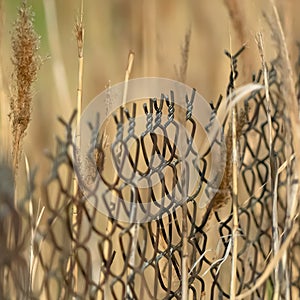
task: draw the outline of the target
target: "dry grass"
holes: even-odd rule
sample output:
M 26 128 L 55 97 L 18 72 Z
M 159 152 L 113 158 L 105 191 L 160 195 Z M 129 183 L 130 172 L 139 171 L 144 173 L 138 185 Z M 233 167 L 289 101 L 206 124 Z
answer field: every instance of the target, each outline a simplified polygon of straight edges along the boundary
M 17 171 L 22 151 L 22 142 L 29 124 L 31 117 L 33 90 L 32 83 L 37 79 L 37 73 L 41 63 L 41 59 L 37 52 L 39 48 L 39 37 L 33 26 L 33 13 L 25 0 L 24 0 L 21 5 L 18 12 L 18 17 L 14 25 L 14 31 L 12 37 L 12 47 L 13 53 L 12 62 L 14 66 L 12 89 L 12 94 L 10 104 L 11 111 L 10 115 L 13 135 L 12 144 L 13 165 L 15 170 Z
M 246 8 L 250 1 L 225 0 L 221 8 L 213 0 L 211 5 L 197 3 L 145 1 L 138 3 L 104 2 L 91 4 L 80 0 L 80 12 L 75 27 L 75 41 L 70 38 L 73 19 L 65 11 L 77 10 L 77 3 L 44 2 L 46 20 L 44 34 L 48 36 L 51 56 L 48 68 L 54 69 L 54 80 L 43 73 L 37 94 L 33 89 L 41 63 L 39 53 L 40 39 L 35 30 L 32 10 L 27 1 L 23 0 L 13 27 L 11 42 L 13 71 L 10 102 L 11 135 L 5 132 L 5 84 L 9 79 L 0 63 L 1 138 L 3 142 L 0 157 L 5 157 L 7 139 L 12 139 L 12 167 L 0 161 L 0 249 L 3 254 L 0 260 L 0 298 L 60 298 L 75 297 L 101 299 L 119 299 L 122 294 L 137 300 L 140 294 L 144 299 L 169 297 L 171 293 L 186 300 L 196 295 L 197 299 L 224 297 L 232 299 L 248 299 L 254 297 L 271 295 L 273 299 L 294 299 L 295 272 L 300 272 L 292 263 L 297 260 L 299 192 L 298 188 L 300 141 L 300 125 L 297 92 L 286 38 L 275 1 L 271 0 L 269 7 L 257 2 L 248 15 Z M 228 69 L 230 76 L 225 99 L 217 105 L 216 114 L 225 130 L 226 153 L 225 172 L 217 193 L 204 210 L 191 201 L 162 221 L 157 220 L 151 224 L 124 224 L 99 215 L 97 211 L 85 205 L 76 180 L 69 176 L 74 171 L 70 161 L 70 141 L 58 140 L 57 152 L 52 158 L 54 165 L 49 178 L 43 186 L 47 192 L 39 195 L 40 186 L 35 186 L 33 182 L 44 180 L 45 174 L 31 172 L 30 168 L 39 163 L 35 156 L 45 145 L 46 135 L 56 135 L 54 128 L 47 124 L 47 117 L 56 117 L 55 107 L 65 107 L 61 114 L 70 112 L 70 105 L 77 108 L 77 120 L 76 145 L 80 144 L 80 117 L 88 99 L 101 91 L 109 80 L 115 82 L 143 75 L 170 77 L 197 87 L 208 99 L 216 99 L 219 92 L 228 82 Z M 245 108 L 244 99 L 256 99 L 263 94 L 266 120 L 258 116 L 255 121 L 268 124 L 259 133 L 265 139 L 269 178 L 261 184 L 257 172 L 255 179 L 256 194 L 248 195 L 244 186 L 242 170 L 246 168 L 247 160 L 263 160 L 242 154 L 242 139 L 247 137 L 247 142 L 256 144 L 255 136 L 250 136 L 249 119 L 261 103 Z M 101 163 L 105 158 L 101 148 L 110 151 L 113 129 L 105 128 L 97 154 Z M 274 64 L 278 71 L 279 95 L 273 91 L 270 59 L 272 51 L 279 54 Z M 249 74 L 255 71 L 251 68 L 260 59 L 263 80 L 239 86 L 239 81 L 250 82 Z M 24 200 L 16 200 L 15 181 L 18 171 L 24 179 L 21 191 L 25 190 Z M 278 106 L 284 105 L 284 115 L 280 116 L 283 133 L 277 131 L 277 109 L 274 105 L 274 97 L 280 99 Z M 284 162 L 276 156 L 277 135 L 284 136 Z M 261 32 L 255 38 L 257 14 L 267 7 L 265 22 L 259 23 Z M 241 57 L 244 73 L 238 79 L 240 52 L 232 53 L 248 42 Z M 216 54 L 229 46 L 231 54 L 226 53 L 230 60 L 217 59 Z M 179 67 L 174 68 L 182 35 L 184 36 Z M 26 148 L 25 171 L 19 168 L 24 144 Z M 1 25 L 0 40 L 1 54 L 5 46 L 5 35 Z M 127 87 L 125 83 L 122 106 L 126 114 Z M 258 210 L 268 211 L 261 222 L 256 215 Z M 44 103 L 44 108 L 34 107 L 34 97 Z M 258 268 L 250 281 L 247 277 L 254 265 Z M 64 124 L 70 136 L 73 125 L 71 121 Z M 184 113 L 177 118 L 188 127 Z M 222 25 L 212 22 L 210 10 Z M 31 119 L 34 125 L 24 143 Z M 262 191 L 269 191 L 271 195 L 256 196 Z M 96 246 L 89 246 L 90 239 L 96 239 Z M 236 38 L 228 39 L 230 32 L 236 32 Z M 268 41 L 268 33 L 272 33 L 273 45 Z M 3 16 L 2 2 L 0 2 L 1 24 Z M 250 47 L 252 42 L 257 43 L 258 50 Z M 83 24 L 83 7 L 85 3 L 85 24 Z M 290 34 L 292 25 L 285 19 Z M 59 169 L 60 164 L 64 164 L 68 171 Z M 251 204 L 255 198 L 261 207 Z M 65 23 L 70 36 L 65 37 Z M 266 235 L 271 238 L 269 242 L 261 238 Z M 200 19 L 198 15 L 199 7 L 203 8 Z M 111 100 L 108 93 L 107 112 Z M 245 220 L 245 211 L 252 225 Z M 129 49 L 124 79 L 124 67 Z M 263 250 L 269 246 L 269 251 L 266 255 Z M 97 276 L 90 275 L 96 269 Z M 95 264 L 93 256 L 99 257 Z M 264 228 L 269 221 L 271 227 Z M 38 112 L 33 115 L 32 108 Z
M 85 1 L 81 0 L 80 13 L 77 21 L 75 25 L 75 34 L 77 43 L 78 55 L 78 77 L 77 100 L 77 112 L 76 133 L 75 146 L 78 147 L 80 146 L 81 133 L 80 128 L 80 120 L 82 112 L 83 92 L 83 81 L 84 59 L 84 26 L 83 22 L 84 12 L 84 2 Z M 74 281 L 72 284 L 74 287 L 74 292 L 77 293 L 79 281 L 78 276 L 78 264 L 76 261 L 76 257 L 78 254 L 77 249 L 77 241 L 79 237 L 80 219 L 80 212 L 79 203 L 82 196 L 74 173 L 74 183 L 73 190 L 74 200 L 72 206 L 72 228 L 75 239 L 72 243 L 72 258 L 70 262 L 70 269 L 72 273 Z

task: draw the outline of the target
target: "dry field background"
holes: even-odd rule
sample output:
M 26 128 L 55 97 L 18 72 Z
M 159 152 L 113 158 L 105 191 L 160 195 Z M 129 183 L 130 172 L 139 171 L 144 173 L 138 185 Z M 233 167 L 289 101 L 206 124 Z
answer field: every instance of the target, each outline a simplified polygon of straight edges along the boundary
M 165 0 L 57 1 L 53 0 L 33 1 L 0 0 L 0 227 L 0 254 L 0 299 L 224 299 L 250 291 L 243 299 L 300 299 L 300 239 L 298 229 L 299 193 L 295 192 L 299 167 L 294 155 L 299 149 L 299 120 L 296 83 L 300 76 L 300 66 L 296 67 L 299 55 L 297 43 L 300 39 L 299 1 L 276 1 L 283 32 L 282 36 L 272 1 L 249 1 L 225 0 L 199 1 Z M 222 183 L 229 190 L 230 200 L 215 206 L 208 219 L 207 226 L 200 225 L 206 213 L 194 207 L 192 201 L 175 215 L 181 225 L 179 230 L 174 217 L 138 227 L 109 220 L 81 201 L 80 193 L 73 194 L 72 167 L 66 164 L 58 174 L 53 175 L 55 168 L 45 153 L 56 153 L 53 160 L 59 165 L 56 136 L 60 136 L 66 144 L 66 128 L 57 120 L 58 116 L 67 121 L 78 106 L 78 78 L 81 74 L 78 70 L 78 37 L 75 24 L 79 20 L 82 1 L 83 5 L 84 47 L 82 97 L 82 110 L 109 85 L 113 85 L 124 80 L 130 51 L 135 52 L 130 78 L 147 76 L 164 77 L 181 81 L 194 88 L 206 99 L 216 104 L 220 94 L 226 97 L 232 65 L 224 50 L 234 54 L 245 44 L 245 49 L 238 57 L 239 76 L 235 82 L 236 87 L 252 82 L 252 75 L 267 64 L 269 73 L 259 81 L 267 87 L 265 78 L 269 78 L 271 101 L 265 91 L 257 101 L 258 94 L 239 102 L 237 124 L 233 125 L 230 120 L 224 125 L 231 156 L 235 149 L 231 131 L 236 126 L 241 152 L 242 165 L 237 176 L 227 170 L 234 170 L 234 162 L 229 158 L 225 175 L 229 183 Z M 11 153 L 16 146 L 11 121 L 15 115 L 8 116 L 11 112 L 10 102 L 16 85 L 12 37 L 15 31 L 14 23 L 23 2 L 34 11 L 34 28 L 40 37 L 38 54 L 42 61 L 29 96 L 32 110 L 24 141 L 20 143 L 21 155 L 18 169 Z M 279 157 L 279 166 L 269 169 L 272 175 L 256 166 L 262 163 L 268 169 L 274 158 L 268 147 L 269 135 L 267 129 L 271 122 L 273 142 Z M 246 130 L 240 112 L 242 108 L 248 119 L 254 118 L 255 106 L 258 111 L 256 131 Z M 260 134 L 265 142 L 256 158 L 250 157 L 247 143 L 257 146 L 256 134 Z M 246 189 L 252 175 L 241 175 L 255 167 L 255 189 Z M 141 247 L 143 239 L 147 241 L 144 252 L 125 248 L 132 243 Z M 187 212 L 195 219 L 189 220 L 185 234 L 181 222 Z M 188 275 L 184 279 L 184 250 L 190 257 L 187 267 Z M 251 193 L 265 186 L 269 186 L 258 196 Z M 129 266 L 127 257 L 135 256 L 134 266 Z M 274 181 L 279 167 L 281 171 L 277 186 Z M 21 107 L 18 120 L 23 122 L 24 111 Z M 80 222 L 74 214 L 74 209 L 80 211 Z M 273 76 L 271 62 L 277 71 L 277 76 Z M 184 249 L 184 236 L 188 241 L 188 247 Z M 238 194 L 233 183 L 238 179 Z M 235 262 L 238 272 L 232 276 Z M 246 102 L 253 110 L 247 113 Z M 195 238 L 202 249 L 195 247 Z M 144 261 L 143 267 L 138 267 L 139 261 Z M 66 189 L 59 187 L 60 179 Z M 62 152 L 62 157 L 66 158 L 68 153 Z M 273 62 L 279 53 L 281 58 Z M 270 103 L 270 115 L 266 110 Z M 251 290 L 259 282 L 259 288 Z M 47 181 L 52 174 L 53 182 Z M 260 205 L 251 204 L 253 199 Z M 116 276 L 120 269 L 125 272 Z M 279 265 L 275 259 L 282 259 Z

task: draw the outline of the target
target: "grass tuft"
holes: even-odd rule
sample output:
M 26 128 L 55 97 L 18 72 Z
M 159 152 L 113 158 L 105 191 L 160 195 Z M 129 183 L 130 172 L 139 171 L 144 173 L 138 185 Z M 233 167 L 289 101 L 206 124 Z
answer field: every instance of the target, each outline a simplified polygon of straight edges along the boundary
M 22 150 L 22 142 L 31 119 L 32 103 L 33 94 L 32 91 L 32 85 L 37 78 L 37 73 L 41 64 L 41 59 L 38 53 L 40 39 L 33 26 L 34 20 L 33 14 L 31 8 L 27 5 L 27 1 L 24 0 L 21 5 L 18 11 L 18 16 L 14 26 L 12 37 L 12 48 L 13 52 L 12 61 L 14 68 L 13 74 L 12 93 L 10 100 L 10 117 L 12 125 L 13 137 L 13 147 L 12 151 L 13 159 L 13 166 L 16 172 L 17 171 Z

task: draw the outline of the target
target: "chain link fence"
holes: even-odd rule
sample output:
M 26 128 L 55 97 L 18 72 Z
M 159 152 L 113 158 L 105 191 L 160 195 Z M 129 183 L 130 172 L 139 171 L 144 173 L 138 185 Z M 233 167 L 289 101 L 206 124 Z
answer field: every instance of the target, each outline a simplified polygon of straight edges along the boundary
M 2 164 L 0 186 L 0 214 L 1 248 L 0 267 L 0 299 L 182 299 L 182 290 L 187 289 L 189 299 L 229 299 L 231 278 L 233 215 L 232 192 L 232 141 L 230 119 L 223 123 L 227 150 L 225 172 L 219 189 L 209 204 L 200 209 L 199 199 L 207 186 L 212 185 L 207 176 L 211 158 L 209 149 L 192 166 L 196 172 L 198 187 L 187 196 L 187 203 L 178 202 L 176 209 L 168 213 L 173 204 L 174 188 L 179 195 L 184 190 L 183 161 L 176 150 L 176 139 L 167 139 L 169 126 L 176 127 L 180 122 L 180 115 L 184 114 L 188 131 L 186 156 L 197 156 L 195 145 L 203 133 L 193 117 L 193 107 L 189 101 L 185 112 L 175 106 L 171 96 L 158 100 L 152 99 L 134 103 L 126 108 L 120 108 L 110 120 L 115 128 L 107 139 L 104 132 L 94 132 L 94 147 L 90 153 L 97 166 L 90 170 L 91 181 L 98 172 L 106 187 L 100 198 L 92 189 L 89 196 L 96 203 L 101 200 L 110 211 L 117 213 L 121 209 L 127 212 L 129 219 L 133 209 L 127 211 L 114 200 L 116 196 L 142 204 L 147 212 L 147 202 L 157 203 L 157 211 L 162 217 L 146 223 L 126 223 L 103 215 L 84 197 L 79 189 L 74 193 L 74 171 L 72 161 L 74 146 L 72 135 L 75 113 L 68 122 L 59 119 L 67 131 L 64 139 L 57 138 L 57 151 L 48 155 L 52 163 L 51 176 L 43 183 L 41 200 L 35 198 L 34 171 L 28 179 L 28 193 L 19 203 L 17 209 L 14 203 L 13 178 L 11 170 Z M 280 241 L 284 241 L 289 229 L 288 218 L 290 194 L 297 184 L 294 173 L 293 144 L 287 107 L 281 93 L 281 81 L 274 61 L 269 67 L 268 77 L 270 93 L 270 110 L 264 89 L 253 91 L 239 107 L 237 121 L 238 150 L 239 154 L 237 251 L 236 266 L 236 295 L 251 289 L 262 276 L 274 253 L 274 232 L 278 230 Z M 280 293 L 284 299 L 288 295 L 293 299 L 300 298 L 300 234 L 297 233 L 283 259 L 274 271 L 247 299 L 271 299 L 276 289 L 276 280 L 280 281 Z M 136 136 L 134 131 L 136 112 L 144 111 L 146 119 L 143 136 Z M 137 188 L 130 175 L 138 172 L 142 177 L 151 172 L 149 188 Z M 233 89 L 237 74 L 237 55 L 229 56 L 234 67 L 231 72 L 228 96 Z M 272 150 L 270 148 L 268 114 L 270 114 L 273 134 Z M 262 71 L 258 71 L 252 82 L 264 84 Z M 116 166 L 118 176 L 113 172 L 107 174 L 107 167 Z M 218 104 L 212 107 L 215 116 L 220 105 L 221 97 Z M 168 123 L 161 123 L 162 114 L 168 117 Z M 277 179 L 269 175 L 271 170 L 279 174 Z M 162 197 L 166 200 L 161 204 L 157 200 Z M 186 269 L 184 274 L 183 257 L 186 263 Z M 89 125 L 92 131 L 98 126 Z M 128 131 L 124 131 L 126 119 Z M 128 160 L 126 169 L 123 162 Z M 158 159 L 150 160 L 156 155 Z

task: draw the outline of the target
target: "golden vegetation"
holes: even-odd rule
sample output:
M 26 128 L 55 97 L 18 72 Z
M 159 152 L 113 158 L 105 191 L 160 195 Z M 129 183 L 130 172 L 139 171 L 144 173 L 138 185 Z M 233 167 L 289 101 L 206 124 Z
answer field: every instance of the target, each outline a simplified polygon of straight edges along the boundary
M 32 85 L 37 78 L 37 73 L 41 63 L 41 59 L 38 54 L 39 44 L 39 37 L 33 26 L 33 13 L 26 0 L 24 0 L 21 5 L 18 11 L 18 16 L 14 26 L 12 37 L 12 48 L 13 52 L 12 61 L 14 68 L 13 74 L 12 93 L 10 104 L 11 111 L 10 115 L 12 127 L 13 138 L 12 142 L 13 146 L 12 150 L 13 160 L 13 164 L 15 171 L 17 171 L 22 150 L 22 143 L 31 118 L 33 91 Z
M 299 193 L 298 189 L 300 137 L 299 109 L 293 69 L 293 57 L 286 40 L 285 29 L 296 39 L 300 39 L 300 32 L 291 30 L 285 10 L 278 11 L 274 0 L 267 3 L 231 0 L 224 0 L 223 5 L 216 1 L 206 4 L 199 1 L 187 4 L 182 1 L 96 2 L 85 3 L 85 26 L 83 27 L 83 0 L 80 0 L 80 13 L 75 25 L 75 42 L 66 32 L 71 35 L 73 20 L 67 12 L 78 10 L 77 3 L 56 2 L 56 6 L 44 3 L 47 13 L 47 33 L 42 40 L 48 37 L 52 56 L 48 62 L 45 73 L 41 73 L 38 94 L 40 105 L 34 107 L 34 86 L 42 61 L 39 54 L 40 38 L 34 27 L 34 14 L 27 0 L 22 0 L 15 22 L 11 29 L 11 62 L 12 74 L 9 100 L 1 90 L 1 100 L 10 104 L 9 115 L 12 133 L 5 133 L 5 105 L 1 102 L 1 141 L 11 137 L 12 163 L 0 161 L 0 251 L 0 298 L 40 296 L 55 300 L 55 295 L 68 298 L 78 293 L 92 298 L 103 299 L 118 295 L 133 295 L 147 285 L 148 290 L 140 293 L 150 296 L 152 288 L 156 297 L 166 297 L 173 287 L 183 300 L 192 299 L 192 288 L 196 290 L 197 297 L 211 296 L 213 283 L 218 282 L 231 299 L 246 299 L 262 288 L 263 295 L 273 295 L 274 299 L 293 297 L 293 280 L 296 267 L 289 264 L 289 259 L 294 259 L 299 241 L 298 225 Z M 191 202 L 183 205 L 182 211 L 155 223 L 157 231 L 152 234 L 150 227 L 135 224 L 127 226 L 105 217 L 85 205 L 76 181 L 70 180 L 69 150 L 62 140 L 58 139 L 57 153 L 51 157 L 55 165 L 50 176 L 42 169 L 34 179 L 26 157 L 26 182 L 20 187 L 15 183 L 22 159 L 24 141 L 31 119 L 33 124 L 27 147 L 26 156 L 33 165 L 40 165 L 41 148 L 51 148 L 57 131 L 53 121 L 58 113 L 66 118 L 71 114 L 69 94 L 73 97 L 73 108 L 77 108 L 77 126 L 84 107 L 92 97 L 102 91 L 107 82 L 117 82 L 123 80 L 127 51 L 129 63 L 125 71 L 125 82 L 134 77 L 153 75 L 174 78 L 195 87 L 210 100 L 224 94 L 230 73 L 222 119 L 227 149 L 224 175 L 218 190 L 211 202 L 201 211 Z M 270 178 L 259 187 L 257 182 L 261 175 L 257 170 L 255 188 L 270 192 L 271 197 L 264 195 L 262 207 L 248 206 L 247 217 L 254 219 L 257 214 L 263 218 L 260 225 L 271 224 L 268 229 L 249 227 L 242 231 L 248 223 L 242 220 L 242 214 L 253 197 L 261 204 L 260 199 L 246 193 L 240 177 L 244 161 L 239 161 L 241 155 L 245 160 L 262 159 L 243 156 L 241 146 L 249 115 L 254 114 L 255 106 L 245 108 L 242 97 L 235 103 L 234 92 L 241 82 L 251 82 L 250 74 L 255 73 L 258 66 L 262 67 L 262 82 L 268 130 L 260 133 L 267 141 L 266 150 Z M 251 255 L 241 250 L 254 245 L 259 248 L 255 263 L 265 268 L 261 271 L 255 270 L 255 278 L 239 287 L 241 262 L 249 263 L 249 271 L 253 268 Z M 279 166 L 274 148 L 276 126 L 281 126 L 280 138 L 284 136 L 284 159 Z M 271 71 L 269 65 L 274 53 L 278 55 L 274 63 L 279 74 L 276 83 L 280 87 L 271 95 L 269 83 Z M 108 138 L 111 128 L 106 127 L 96 154 L 102 171 L 104 157 L 103 144 L 109 151 Z M 274 121 L 276 113 L 272 97 L 278 97 L 277 106 L 285 106 L 280 125 Z M 8 57 L 10 52 L 5 45 L 5 32 L 0 27 L 1 53 Z M 239 68 L 231 54 L 242 46 L 246 48 L 241 57 Z M 144 266 L 157 259 L 157 263 L 150 275 L 145 277 Z M 1 64 L 0 73 L 1 87 L 10 80 Z M 25 201 L 17 200 L 16 185 L 21 191 L 26 190 Z M 0 2 L 1 21 L 7 29 L 1 17 L 10 4 Z M 222 55 L 223 48 L 230 49 L 230 64 Z M 270 240 L 263 246 L 259 235 L 262 231 Z M 57 273 L 56 284 L 49 280 L 53 267 Z M 72 121 L 64 124 L 69 137 L 72 130 Z M 59 166 L 63 161 L 67 170 L 60 174 L 55 163 Z M 112 275 L 124 266 L 128 268 L 119 277 Z M 206 286 L 192 282 L 199 275 Z M 271 214 L 268 218 L 256 212 L 263 209 Z M 110 289 L 117 279 L 120 283 L 119 288 Z M 271 250 L 265 255 L 262 249 L 269 246 Z M 3 141 L 1 157 L 7 151 Z M 290 7 L 299 7 L 296 2 L 291 1 Z M 237 70 L 243 69 L 242 76 L 237 77 Z M 136 275 L 137 288 L 131 286 Z M 161 284 L 162 279 L 168 286 L 168 290 Z M 279 191 L 282 185 L 286 188 L 283 193 Z M 58 15 L 57 21 L 48 17 Z M 49 75 L 53 69 L 55 80 Z M 248 92 L 257 92 L 249 86 Z M 250 136 L 247 142 L 253 142 L 254 138 Z M 245 241 L 251 234 L 256 237 Z M 91 276 L 93 267 L 98 271 Z M 70 94 L 67 84 L 73 87 Z M 207 277 L 211 270 L 213 279 Z M 65 284 L 61 291 L 58 284 Z M 93 255 L 99 256 L 94 263 Z M 162 272 L 157 276 L 161 264 Z M 286 282 L 281 290 L 280 283 Z M 260 96 L 260 91 L 253 98 Z

